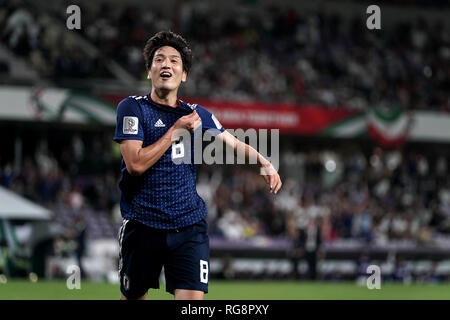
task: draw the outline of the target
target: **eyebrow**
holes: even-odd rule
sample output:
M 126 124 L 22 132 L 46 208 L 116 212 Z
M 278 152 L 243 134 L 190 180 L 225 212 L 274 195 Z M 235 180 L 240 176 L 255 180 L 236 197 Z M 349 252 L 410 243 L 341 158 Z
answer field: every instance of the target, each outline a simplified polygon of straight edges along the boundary
M 157 54 L 153 57 L 159 57 L 157 56 L 162 57 L 166 57 L 166 55 L 160 53 L 158 54 Z M 169 57 L 174 58 L 180 58 L 178 59 L 182 58 L 178 55 L 169 55 Z

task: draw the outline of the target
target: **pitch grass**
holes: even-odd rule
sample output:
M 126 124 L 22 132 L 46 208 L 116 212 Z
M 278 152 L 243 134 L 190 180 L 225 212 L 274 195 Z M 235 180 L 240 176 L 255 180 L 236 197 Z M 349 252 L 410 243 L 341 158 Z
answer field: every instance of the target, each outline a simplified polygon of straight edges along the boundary
M 381 289 L 370 290 L 364 286 L 360 286 L 352 282 L 335 283 L 329 282 L 315 282 L 265 281 L 230 281 L 212 280 L 209 286 L 209 292 L 204 298 L 209 300 L 336 300 L 450 300 L 450 284 L 413 284 L 409 285 L 395 284 L 382 284 Z M 118 285 L 105 283 L 81 281 L 81 289 L 68 290 L 65 281 L 49 281 L 41 280 L 35 283 L 28 281 L 11 279 L 6 283 L 0 283 L 0 299 L 5 300 L 118 300 L 120 295 Z M 165 292 L 165 287 L 163 283 L 160 290 L 150 289 L 148 299 L 163 300 L 172 300 L 173 296 Z

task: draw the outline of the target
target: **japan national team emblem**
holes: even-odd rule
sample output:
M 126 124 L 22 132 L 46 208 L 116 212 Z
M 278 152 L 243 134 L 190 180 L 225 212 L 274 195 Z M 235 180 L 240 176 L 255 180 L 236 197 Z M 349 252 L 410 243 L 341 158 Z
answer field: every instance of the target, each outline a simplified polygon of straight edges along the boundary
M 126 134 L 137 134 L 138 132 L 138 118 L 136 117 L 125 116 L 123 119 L 123 133 Z

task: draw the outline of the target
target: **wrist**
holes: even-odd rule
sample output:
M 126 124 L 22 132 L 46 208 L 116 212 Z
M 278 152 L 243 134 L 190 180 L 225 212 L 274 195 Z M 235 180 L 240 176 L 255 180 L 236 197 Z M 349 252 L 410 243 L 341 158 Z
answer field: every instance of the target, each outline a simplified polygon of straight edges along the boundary
M 267 168 L 271 166 L 271 162 L 266 159 L 262 156 L 260 155 L 258 158 L 259 163 L 262 168 Z
M 178 135 L 176 134 L 176 130 L 173 125 L 172 127 L 170 127 L 166 133 L 170 143 L 174 142 L 178 140 Z

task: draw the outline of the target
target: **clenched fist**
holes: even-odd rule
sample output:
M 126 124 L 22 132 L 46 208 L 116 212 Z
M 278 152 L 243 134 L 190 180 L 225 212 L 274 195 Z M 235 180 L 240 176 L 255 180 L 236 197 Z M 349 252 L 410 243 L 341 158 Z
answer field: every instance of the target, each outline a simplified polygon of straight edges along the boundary
M 174 125 L 174 129 L 186 129 L 192 132 L 196 129 L 201 125 L 201 119 L 198 115 L 195 109 L 191 114 L 182 117 L 177 120 Z

